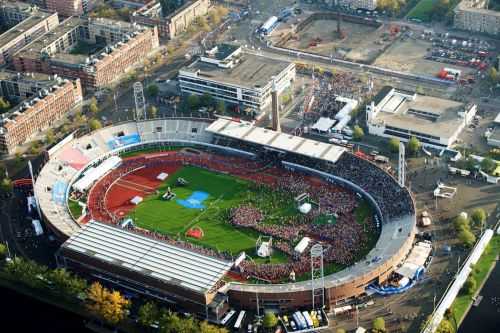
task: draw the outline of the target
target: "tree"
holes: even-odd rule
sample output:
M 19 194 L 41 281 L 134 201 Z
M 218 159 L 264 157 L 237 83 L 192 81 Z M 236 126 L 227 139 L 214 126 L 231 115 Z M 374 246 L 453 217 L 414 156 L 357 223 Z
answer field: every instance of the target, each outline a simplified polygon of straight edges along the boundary
M 0 244 L 0 260 L 1 260 L 5 259 L 8 255 L 7 246 L 5 244 L 1 243 Z
M 158 96 L 159 92 L 159 88 L 158 85 L 154 84 L 151 84 L 147 86 L 146 91 L 147 95 L 151 97 L 154 97 Z
M 112 325 L 115 325 L 124 319 L 127 314 L 127 309 L 131 303 L 126 299 L 117 291 L 111 291 L 102 286 L 99 282 L 95 282 L 87 289 L 87 309 L 92 313 Z
M 206 321 L 204 321 L 200 323 L 199 332 L 202 333 L 228 333 L 228 330 L 225 328 L 220 328 L 216 326 L 210 324 Z
M 458 231 L 465 230 L 469 230 L 470 228 L 470 223 L 469 219 L 461 215 L 460 215 L 455 218 L 454 223 L 455 229 Z
M 156 118 L 156 117 L 158 113 L 158 109 L 154 106 L 150 106 L 147 110 L 148 114 L 148 117 L 151 118 Z
M 267 312 L 264 314 L 263 323 L 264 328 L 269 329 L 267 330 L 274 328 L 278 324 L 278 320 L 273 312 Z
M 346 333 L 346 330 L 342 328 L 337 328 L 336 331 L 336 333 Z
M 29 152 L 34 155 L 35 155 L 39 154 L 41 149 L 41 145 L 39 141 L 32 141 L 30 145 L 30 147 Z
M 465 294 L 469 295 L 473 294 L 477 287 L 477 282 L 475 278 L 471 275 L 470 275 L 464 284 L 462 288 L 462 290 Z
M 415 137 L 411 137 L 409 141 L 408 142 L 408 149 L 411 154 L 416 154 L 421 147 L 421 142 Z
M 226 111 L 226 104 L 223 100 L 219 100 L 217 103 L 216 108 L 216 112 L 221 115 L 224 115 Z
M 455 333 L 455 330 L 451 322 L 447 319 L 442 319 L 436 331 L 436 333 Z
M 0 183 L 0 189 L 5 192 L 11 192 L 13 188 L 12 180 L 6 177 L 2 179 Z
M 0 113 L 3 113 L 7 111 L 11 108 L 10 102 L 6 100 L 2 97 L 0 97 Z
M 358 141 L 362 139 L 364 136 L 364 132 L 362 128 L 360 126 L 356 125 L 355 125 L 353 129 L 353 136 L 354 140 Z
M 484 224 L 486 220 L 487 216 L 485 211 L 481 208 L 477 208 L 472 212 L 471 217 L 472 220 L 475 225 L 478 226 L 482 227 Z
M 159 332 L 164 333 L 199 333 L 199 327 L 196 321 L 192 317 L 185 319 L 180 318 L 178 315 L 169 311 L 163 311 L 160 317 L 159 322 Z
M 28 286 L 34 288 L 41 288 L 46 286 L 43 278 L 46 274 L 47 270 L 47 267 L 39 264 L 31 260 L 22 259 L 21 257 L 16 257 L 8 263 L 4 268 L 4 270 L 11 278 Z
M 94 115 L 96 115 L 99 111 L 98 104 L 97 106 L 97 101 L 95 97 L 92 97 L 92 98 L 89 104 L 89 111 Z
M 384 319 L 382 317 L 378 317 L 374 319 L 372 325 L 372 332 L 381 333 L 386 332 L 385 323 Z
M 487 173 L 491 173 L 495 169 L 497 165 L 496 164 L 491 158 L 487 157 L 481 161 L 480 166 L 483 171 Z
M 470 248 L 473 246 L 476 240 L 476 238 L 474 234 L 468 229 L 461 229 L 458 234 L 458 238 L 465 247 Z
M 491 83 L 495 84 L 496 83 L 497 83 L 499 79 L 498 72 L 495 67 L 491 67 L 489 71 L 488 72 L 488 77 Z
M 193 94 L 187 97 L 187 103 L 190 110 L 192 110 L 198 108 L 200 104 L 200 100 L 198 96 Z
M 209 107 L 214 105 L 215 101 L 212 95 L 208 94 L 209 93 L 204 93 L 200 98 L 199 102 L 201 106 Z
M 55 138 L 54 131 L 51 129 L 49 129 L 46 133 L 46 142 L 49 144 L 53 144 L 55 142 Z
M 84 293 L 87 287 L 87 284 L 85 280 L 77 276 L 72 274 L 64 269 L 59 268 L 48 272 L 47 278 L 52 282 L 56 290 L 61 294 L 69 298 L 73 297 L 77 297 Z
M 92 131 L 95 130 L 102 128 L 102 125 L 100 121 L 94 118 L 93 118 L 89 120 L 89 127 Z
M 396 138 L 391 138 L 389 141 L 389 148 L 391 152 L 395 153 L 399 152 L 400 140 Z
M 199 26 L 201 30 L 206 32 L 210 31 L 210 26 L 208 24 L 206 17 L 202 16 L 201 16 L 197 18 L 196 22 L 198 26 Z
M 159 316 L 159 310 L 155 302 L 148 302 L 142 305 L 141 305 L 138 311 L 138 319 L 140 324 L 146 327 L 149 327 L 158 320 Z

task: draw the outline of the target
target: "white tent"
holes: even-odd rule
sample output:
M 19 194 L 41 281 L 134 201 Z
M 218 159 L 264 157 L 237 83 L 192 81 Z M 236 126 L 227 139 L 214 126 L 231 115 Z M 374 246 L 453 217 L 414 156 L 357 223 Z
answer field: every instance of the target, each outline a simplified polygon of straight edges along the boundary
M 73 188 L 78 191 L 83 192 L 90 188 L 91 185 L 97 180 L 106 174 L 106 173 L 115 168 L 121 163 L 121 158 L 117 156 L 112 156 L 106 160 L 102 163 L 95 167 L 91 168 L 85 172 L 83 177 L 73 184 Z
M 303 204 L 299 207 L 299 211 L 303 214 L 307 214 L 311 211 L 312 207 L 313 206 L 309 203 L 305 203 Z
M 309 237 L 303 237 L 296 246 L 295 245 L 294 251 L 299 254 L 302 254 L 309 244 L 311 240 Z
M 312 129 L 321 132 L 327 132 L 336 122 L 336 120 L 328 118 L 329 117 L 320 117 L 316 122 L 311 128 Z
M 168 177 L 168 173 L 162 172 L 156 177 L 156 178 L 161 181 L 163 181 Z
M 262 242 L 259 248 L 258 249 L 257 253 L 259 257 L 270 257 L 272 248 L 271 250 L 270 242 L 268 241 L 266 242 Z
M 39 220 L 32 220 L 32 224 L 34 228 L 36 236 L 39 236 L 43 234 L 43 229 Z
M 140 196 L 137 196 L 133 197 L 130 201 L 132 204 L 137 205 L 143 201 L 143 198 Z

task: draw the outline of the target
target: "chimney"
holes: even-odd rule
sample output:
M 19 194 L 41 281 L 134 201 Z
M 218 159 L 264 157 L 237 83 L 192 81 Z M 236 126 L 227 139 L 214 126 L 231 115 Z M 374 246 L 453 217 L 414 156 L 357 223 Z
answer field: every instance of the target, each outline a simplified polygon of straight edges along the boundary
M 271 105 L 272 103 L 272 128 L 274 131 L 281 132 L 281 129 L 279 115 L 279 99 L 278 92 L 275 80 L 273 79 L 271 96 L 272 100 Z

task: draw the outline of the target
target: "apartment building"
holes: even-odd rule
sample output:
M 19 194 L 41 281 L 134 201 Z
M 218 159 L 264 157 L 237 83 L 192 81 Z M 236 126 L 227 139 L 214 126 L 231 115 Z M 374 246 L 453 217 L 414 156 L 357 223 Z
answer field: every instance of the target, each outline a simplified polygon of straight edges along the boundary
M 60 15 L 65 17 L 74 16 L 79 16 L 86 12 L 88 1 L 86 0 L 45 0 L 46 8 L 50 11 L 56 12 Z
M 0 24 L 6 31 L 0 35 L 0 65 L 5 64 L 11 60 L 12 54 L 38 37 L 55 28 L 59 22 L 57 13 L 51 13 L 40 10 L 35 6 L 19 2 L 4 2 L 0 2 Z
M 78 103 L 82 101 L 82 91 L 79 78 L 75 80 L 59 79 L 53 85 L 46 89 L 42 89 L 32 98 L 21 103 L 13 109 L 4 114 L 0 115 L 0 153 L 13 154 L 17 146 L 28 141 L 37 133 L 47 128 L 52 124 L 59 119 Z
M 14 55 L 13 62 L 16 71 L 25 72 L 40 72 L 48 74 L 57 74 L 64 77 L 79 78 L 85 88 L 92 89 L 109 85 L 124 74 L 128 68 L 142 60 L 153 50 L 159 46 L 158 33 L 156 27 L 146 27 L 132 23 L 100 18 L 90 19 L 71 17 L 62 22 L 57 28 L 29 44 Z M 87 45 L 87 51 L 80 53 L 74 52 L 81 41 Z
M 154 0 L 147 3 L 136 11 L 132 13 L 130 21 L 149 26 L 158 26 L 159 35 L 164 38 L 172 39 L 184 32 L 187 28 L 196 18 L 207 14 L 211 5 L 210 0 L 189 0 L 185 2 L 185 4 L 167 16 L 163 16 L 160 2 L 158 0 Z
M 59 82 L 60 78 L 56 75 L 49 75 L 41 73 L 24 73 L 5 70 L 0 70 L 0 96 L 1 96 L 16 104 L 20 101 L 34 97 L 36 97 L 37 93 L 43 89 L 48 89 Z
M 343 6 L 348 7 L 354 9 L 360 9 L 375 10 L 377 7 L 377 0 L 338 0 L 334 2 L 339 6 Z
M 498 35 L 500 32 L 500 12 L 487 9 L 488 1 L 484 0 L 463 0 L 454 9 L 455 16 L 454 17 L 454 27 L 458 29 L 489 34 L 494 35 Z

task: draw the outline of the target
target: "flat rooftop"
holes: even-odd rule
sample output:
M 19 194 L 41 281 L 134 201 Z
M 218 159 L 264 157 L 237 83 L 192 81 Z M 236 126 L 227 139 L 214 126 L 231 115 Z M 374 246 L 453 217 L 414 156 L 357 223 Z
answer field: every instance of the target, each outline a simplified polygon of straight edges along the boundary
M 21 73 L 13 71 L 5 70 L 0 70 L 0 81 L 27 82 L 36 82 L 42 85 L 46 82 L 52 84 L 55 82 L 54 77 L 47 74 L 34 72 L 32 73 Z
M 50 13 L 38 10 L 32 15 L 21 22 L 0 35 L 0 47 L 2 47 L 14 39 L 18 37 L 23 33 L 31 29 L 38 24 L 52 15 L 52 13 Z
M 180 286 L 198 293 L 206 293 L 216 285 L 230 269 L 233 263 L 207 256 L 175 246 L 113 226 L 95 221 L 91 221 L 74 234 L 62 245 L 62 250 L 66 249 L 113 265 L 155 278 L 166 283 Z
M 53 43 L 62 36 L 68 32 L 86 23 L 86 20 L 74 17 L 70 17 L 64 21 L 51 31 L 38 38 L 26 46 L 16 53 L 19 56 L 26 58 L 38 58 L 44 48 Z
M 335 163 L 341 155 L 345 152 L 344 148 L 334 145 L 287 134 L 255 126 L 247 122 L 239 122 L 223 118 L 219 118 L 204 130 L 212 133 L 247 142 L 264 146 L 270 148 L 293 153 L 330 162 Z
M 181 71 L 192 73 L 203 79 L 209 80 L 226 84 L 234 85 L 250 89 L 264 87 L 271 82 L 271 77 L 280 75 L 290 64 L 290 62 L 278 60 L 246 53 L 241 53 L 240 58 L 240 62 L 232 68 L 221 68 L 214 64 L 208 63 L 198 60 L 187 66 L 182 68 Z
M 406 129 L 425 134 L 438 137 L 450 137 L 455 134 L 458 127 L 465 121 L 459 114 L 468 107 L 465 103 L 434 97 L 421 95 L 416 95 L 415 99 L 411 100 L 405 92 L 399 92 L 396 90 L 394 94 L 387 99 L 381 107 L 381 111 L 377 115 L 375 121 L 384 122 L 386 126 L 392 126 L 402 129 Z M 384 90 L 388 93 L 390 91 Z

